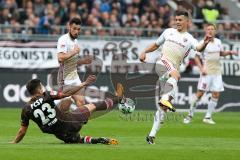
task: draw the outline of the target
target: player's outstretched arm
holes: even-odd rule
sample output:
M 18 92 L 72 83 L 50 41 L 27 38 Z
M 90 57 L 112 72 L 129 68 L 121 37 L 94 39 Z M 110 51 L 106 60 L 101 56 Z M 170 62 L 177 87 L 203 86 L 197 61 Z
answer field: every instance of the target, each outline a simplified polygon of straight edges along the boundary
M 88 56 L 83 58 L 82 58 L 77 61 L 77 65 L 89 64 L 92 63 L 92 58 L 93 60 L 92 56 Z
M 145 62 L 146 56 L 146 54 L 154 51 L 158 49 L 160 47 L 155 43 L 153 43 L 149 46 L 142 52 L 141 53 L 139 57 L 139 59 L 141 62 Z
M 12 142 L 13 143 L 19 143 L 24 137 L 27 131 L 28 127 L 29 126 L 24 126 L 22 124 L 15 138 Z
M 56 99 L 54 100 L 59 99 L 60 99 L 74 95 L 74 94 L 83 88 L 87 86 L 96 81 L 96 77 L 95 75 L 91 75 L 87 77 L 86 81 L 82 82 L 80 85 L 73 88 L 65 92 L 60 92 L 56 95 L 51 95 L 51 98 Z
M 235 51 L 221 51 L 220 54 L 220 56 L 222 56 L 235 55 L 239 53 Z
M 80 52 L 80 49 L 76 44 L 73 49 L 74 50 L 69 51 L 67 54 L 63 52 L 58 53 L 58 60 L 59 62 L 63 62 L 67 59 L 68 59 L 77 54 Z

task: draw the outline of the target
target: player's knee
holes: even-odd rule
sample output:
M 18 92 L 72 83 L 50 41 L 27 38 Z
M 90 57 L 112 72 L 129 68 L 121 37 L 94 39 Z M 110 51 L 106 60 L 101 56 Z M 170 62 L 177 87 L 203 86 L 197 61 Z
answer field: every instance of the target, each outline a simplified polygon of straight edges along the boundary
M 166 113 L 167 113 L 168 108 L 165 106 L 160 106 L 162 111 Z
M 96 106 L 93 104 L 91 103 L 84 106 L 90 111 L 88 112 L 92 112 L 96 110 Z
M 177 80 L 177 81 L 180 80 L 180 73 L 179 75 L 178 71 L 174 70 L 170 73 L 170 76 Z
M 217 99 L 219 99 L 220 93 L 218 92 L 212 92 L 212 98 Z
M 77 105 L 77 106 L 81 106 L 85 104 L 84 96 L 74 95 L 72 97 Z
M 196 94 L 197 99 L 201 99 L 201 98 L 204 94 L 204 92 L 200 91 L 199 90 Z
M 163 63 L 162 65 L 162 61 L 157 61 L 155 66 L 155 70 L 158 76 L 161 77 L 167 73 L 166 67 L 165 67 Z
M 62 100 L 60 100 L 60 101 L 57 105 L 57 106 L 60 110 L 60 111 L 64 112 L 68 111 L 71 105 L 72 105 L 72 101 L 71 98 L 66 98 Z

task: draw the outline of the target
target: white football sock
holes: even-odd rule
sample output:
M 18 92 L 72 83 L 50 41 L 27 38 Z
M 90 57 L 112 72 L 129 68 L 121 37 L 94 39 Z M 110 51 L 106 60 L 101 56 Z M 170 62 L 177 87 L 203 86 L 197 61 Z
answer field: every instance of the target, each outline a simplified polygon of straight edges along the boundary
M 193 117 L 194 115 L 195 110 L 197 106 L 197 103 L 199 100 L 196 95 L 195 93 L 190 99 L 190 105 L 189 116 Z
M 153 125 L 150 133 L 149 136 L 154 137 L 156 136 L 156 134 L 162 125 L 164 121 L 164 118 L 165 112 L 159 109 L 158 109 L 156 113 L 155 113 Z
M 166 85 L 169 85 L 170 84 L 172 88 L 170 92 L 169 90 L 169 92 L 164 94 L 162 97 L 162 99 L 167 100 L 169 100 L 169 96 L 173 97 L 173 100 L 175 98 L 175 94 L 177 91 L 177 80 L 172 77 L 171 77 L 165 82 L 167 82 Z
M 205 116 L 205 118 L 211 118 L 212 114 L 212 113 L 217 105 L 218 99 L 211 97 L 211 98 L 208 103 L 208 108 L 207 112 Z

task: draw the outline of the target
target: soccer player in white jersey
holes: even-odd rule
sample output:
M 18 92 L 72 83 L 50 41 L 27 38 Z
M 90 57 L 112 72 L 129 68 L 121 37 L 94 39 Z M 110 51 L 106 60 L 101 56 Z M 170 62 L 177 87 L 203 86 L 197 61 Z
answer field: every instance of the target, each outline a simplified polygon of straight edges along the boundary
M 158 72 L 159 68 L 157 67 L 161 65 L 165 67 L 167 71 L 164 76 L 168 78 L 166 82 L 171 85 L 172 89 L 168 92 L 161 95 L 159 102 L 160 107 L 155 114 L 154 121 L 152 129 L 150 133 L 146 138 L 147 142 L 150 144 L 154 144 L 154 139 L 156 134 L 164 120 L 164 115 L 167 110 L 175 111 L 175 108 L 172 106 L 171 101 L 174 97 L 177 87 L 177 83 L 180 78 L 179 68 L 184 58 L 191 52 L 195 50 L 202 51 L 206 46 L 209 41 L 210 37 L 206 36 L 203 44 L 199 45 L 197 44 L 197 40 L 190 34 L 188 32 L 189 16 L 187 11 L 181 10 L 175 11 L 175 20 L 176 28 L 170 28 L 165 30 L 160 36 L 155 43 L 152 44 L 143 51 L 140 55 L 140 61 L 145 62 L 146 54 L 154 51 L 158 49 L 161 44 L 162 46 L 162 51 L 161 57 L 156 63 L 156 71 L 160 77 L 162 74 Z
M 80 51 L 80 48 L 77 39 L 80 33 L 81 29 L 81 19 L 77 17 L 73 17 L 69 22 L 69 32 L 63 35 L 58 39 L 57 46 L 58 60 L 60 65 L 58 75 L 58 80 L 59 90 L 63 90 L 61 91 L 66 92 L 69 90 L 73 87 L 78 86 L 81 82 L 77 72 L 77 66 L 83 64 L 90 64 L 92 60 L 91 61 L 91 57 L 90 57 L 79 59 L 78 55 Z M 82 91 L 81 91 L 76 94 L 72 96 L 75 102 L 78 107 L 82 106 L 85 103 Z
M 195 61 L 201 72 L 199 81 L 198 82 L 198 90 L 196 94 L 195 93 L 191 99 L 189 114 L 184 120 L 183 122 L 186 124 L 190 123 L 194 115 L 194 112 L 198 102 L 204 94 L 205 92 L 209 91 L 213 94 L 212 95 L 208 103 L 208 109 L 206 113 L 205 117 L 203 120 L 204 123 L 212 124 L 216 124 L 215 123 L 212 119 L 212 113 L 217 105 L 218 100 L 220 95 L 220 92 L 224 91 L 222 79 L 221 68 L 220 60 L 220 56 L 226 56 L 232 54 L 237 54 L 237 52 L 231 51 L 223 51 L 221 39 L 215 38 L 216 30 L 216 26 L 213 24 L 207 24 L 206 29 L 206 34 L 210 35 L 213 37 L 210 42 L 206 47 L 203 52 L 202 56 L 196 55 L 195 60 Z M 201 63 L 200 58 L 201 57 L 202 57 L 203 63 Z M 199 43 L 203 43 L 203 39 L 202 41 Z

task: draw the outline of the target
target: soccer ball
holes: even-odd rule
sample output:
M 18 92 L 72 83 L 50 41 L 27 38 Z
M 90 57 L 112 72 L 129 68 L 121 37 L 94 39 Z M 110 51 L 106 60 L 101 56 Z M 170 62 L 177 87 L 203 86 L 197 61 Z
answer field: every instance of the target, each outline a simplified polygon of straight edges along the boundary
M 128 98 L 126 98 L 125 97 L 124 102 L 119 103 L 118 106 L 119 110 L 124 114 L 128 114 L 132 113 L 135 109 L 135 103 L 132 99 Z

